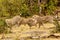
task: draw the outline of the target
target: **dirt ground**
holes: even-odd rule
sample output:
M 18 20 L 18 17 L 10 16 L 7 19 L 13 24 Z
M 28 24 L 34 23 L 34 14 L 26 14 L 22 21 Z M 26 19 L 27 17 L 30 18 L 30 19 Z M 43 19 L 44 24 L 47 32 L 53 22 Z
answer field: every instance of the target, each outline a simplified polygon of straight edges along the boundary
M 24 26 L 24 25 L 19 26 L 21 27 L 14 26 L 11 31 L 13 32 L 11 33 L 5 34 L 1 34 L 0 36 L 0 40 L 60 40 L 60 36 L 59 38 L 52 37 L 46 38 L 30 38 L 30 36 L 35 34 L 36 33 L 30 34 L 28 32 L 38 31 L 42 31 L 44 33 L 41 33 L 37 36 L 42 35 L 50 34 L 52 30 L 53 29 L 48 29 L 56 26 L 52 25 L 54 24 L 46 23 L 46 25 L 45 23 L 43 27 L 42 25 L 39 29 L 37 25 L 37 27 L 33 26 L 32 25 L 31 30 L 28 25 Z

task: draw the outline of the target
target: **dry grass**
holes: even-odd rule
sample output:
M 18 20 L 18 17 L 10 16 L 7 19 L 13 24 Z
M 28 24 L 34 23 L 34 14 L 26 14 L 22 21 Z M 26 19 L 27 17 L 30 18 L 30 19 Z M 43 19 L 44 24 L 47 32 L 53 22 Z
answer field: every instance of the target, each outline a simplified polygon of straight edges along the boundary
M 33 26 L 30 30 L 28 25 L 25 25 L 27 26 L 22 25 L 19 27 L 13 27 L 12 30 L 13 33 L 5 34 L 3 35 L 2 33 L 0 36 L 0 40 L 3 36 L 4 38 L 2 39 L 6 39 L 7 40 L 7 39 L 16 40 L 23 40 L 19 38 L 24 37 L 25 40 L 60 40 L 60 38 L 39 38 L 35 39 L 31 39 L 28 37 L 32 35 L 28 34 L 22 34 L 25 32 L 36 31 L 34 30 L 40 31 L 44 31 L 49 33 L 51 30 L 48 29 L 55 26 L 54 25 L 49 23 L 45 23 L 47 24 L 44 24 L 44 29 L 42 25 L 39 29 L 37 25 L 37 27 Z M 41 34 L 44 35 L 46 34 Z

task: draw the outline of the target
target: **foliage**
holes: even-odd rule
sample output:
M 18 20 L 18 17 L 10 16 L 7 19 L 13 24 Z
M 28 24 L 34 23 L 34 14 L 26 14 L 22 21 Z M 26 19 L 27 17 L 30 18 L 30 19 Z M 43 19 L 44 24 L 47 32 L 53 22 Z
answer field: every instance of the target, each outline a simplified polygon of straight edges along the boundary
M 56 4 L 57 6 L 57 0 L 49 0 L 46 5 L 45 5 L 47 9 L 46 9 L 49 15 L 52 14 L 53 14 L 53 12 L 57 9 Z
M 7 32 L 7 28 L 8 28 L 4 20 L 5 19 L 0 19 L 0 33 L 6 33 Z
M 21 14 L 21 16 L 25 17 L 35 15 L 33 14 L 38 14 L 39 13 L 39 9 L 38 2 L 37 0 L 33 0 L 31 1 L 33 2 L 29 2 L 32 0 L 2 0 L 1 0 L 0 4 L 1 2 L 0 7 L 0 13 L 1 15 L 0 16 L 9 17 L 13 17 L 13 16 Z M 45 3 L 41 3 L 40 5 L 42 8 L 43 13 L 45 11 L 49 12 L 48 13 L 48 14 L 52 14 L 55 9 L 56 9 L 57 1 L 58 0 L 48 0 L 47 3 L 43 4 Z
M 60 24 L 58 20 L 56 18 L 54 21 L 54 25 L 56 26 L 55 31 L 56 32 L 60 32 Z

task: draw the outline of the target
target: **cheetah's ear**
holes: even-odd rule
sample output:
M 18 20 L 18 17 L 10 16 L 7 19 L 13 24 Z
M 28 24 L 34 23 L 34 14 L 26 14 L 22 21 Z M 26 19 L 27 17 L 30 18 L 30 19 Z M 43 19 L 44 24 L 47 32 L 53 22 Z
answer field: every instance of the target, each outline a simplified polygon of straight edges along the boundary
M 5 22 L 9 22 L 8 18 L 7 20 L 6 18 Z
M 4 21 L 7 22 L 7 19 Z
M 22 15 L 20 12 L 20 17 Z

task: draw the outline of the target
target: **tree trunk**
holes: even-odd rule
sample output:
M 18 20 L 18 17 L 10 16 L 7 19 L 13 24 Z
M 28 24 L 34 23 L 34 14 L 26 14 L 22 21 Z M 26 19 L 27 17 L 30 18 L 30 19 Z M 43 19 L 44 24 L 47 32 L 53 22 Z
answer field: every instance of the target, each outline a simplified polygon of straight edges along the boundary
M 33 4 L 33 0 L 30 0 L 30 12 L 33 13 L 32 8 Z
M 39 10 L 39 15 L 41 15 L 41 13 L 42 9 L 40 5 L 41 5 L 41 0 L 38 0 L 38 4 Z

